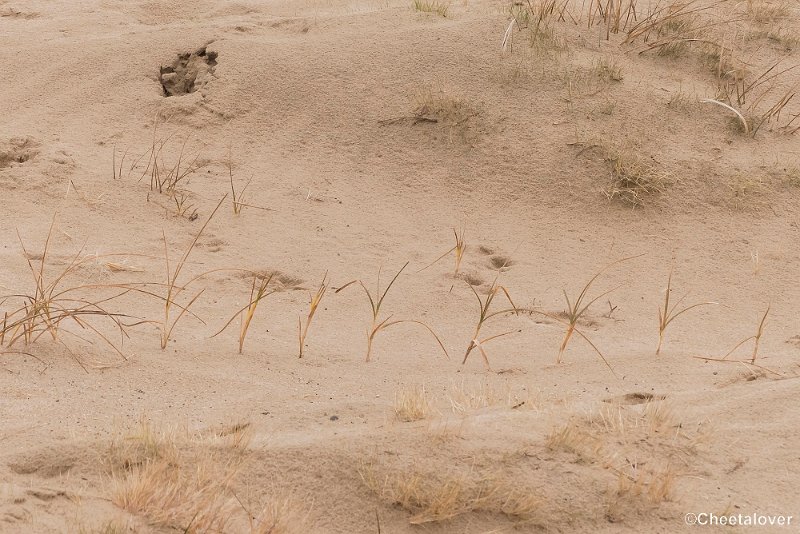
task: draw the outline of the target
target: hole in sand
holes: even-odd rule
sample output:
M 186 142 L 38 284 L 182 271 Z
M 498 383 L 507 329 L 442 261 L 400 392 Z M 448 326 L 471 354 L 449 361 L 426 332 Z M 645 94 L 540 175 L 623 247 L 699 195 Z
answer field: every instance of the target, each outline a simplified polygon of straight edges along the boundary
M 38 143 L 29 137 L 21 137 L 19 138 L 13 138 L 4 143 L 0 143 L 0 168 L 8 167 L 14 164 L 19 164 L 24 163 L 34 157 L 38 154 Z
M 505 256 L 500 255 L 490 256 L 490 265 L 492 269 L 499 270 L 505 270 L 515 263 L 509 258 Z
M 666 395 L 659 395 L 643 392 L 634 392 L 603 400 L 605 401 L 603 402 L 626 405 L 631 405 L 644 404 L 649 402 L 658 401 L 665 399 Z
M 209 51 L 204 47 L 193 52 L 180 54 L 170 66 L 161 66 L 159 79 L 165 96 L 177 96 L 195 92 L 213 77 L 214 68 L 217 63 L 217 53 Z

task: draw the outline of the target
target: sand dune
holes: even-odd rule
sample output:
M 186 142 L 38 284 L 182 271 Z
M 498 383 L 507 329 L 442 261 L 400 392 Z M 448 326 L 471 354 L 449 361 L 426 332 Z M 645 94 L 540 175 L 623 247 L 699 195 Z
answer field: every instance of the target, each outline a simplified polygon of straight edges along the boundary
M 800 184 L 799 7 L 781 0 L 664 2 L 484 1 L 307 0 L 159 2 L 0 0 L 0 263 L 0 414 L 0 532 L 439 532 L 639 532 L 722 531 L 731 527 L 686 525 L 687 513 L 792 523 L 738 527 L 744 532 L 795 532 L 800 521 L 798 435 L 794 410 L 798 393 L 798 188 Z M 659 355 L 659 317 L 669 282 L 671 300 Z

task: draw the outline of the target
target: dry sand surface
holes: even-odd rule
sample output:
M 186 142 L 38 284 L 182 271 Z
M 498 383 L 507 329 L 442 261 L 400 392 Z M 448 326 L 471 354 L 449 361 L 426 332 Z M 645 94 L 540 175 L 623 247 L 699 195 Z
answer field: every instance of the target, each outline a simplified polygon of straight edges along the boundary
M 797 427 L 800 392 L 799 255 L 800 141 L 800 4 L 792 0 L 597 1 L 401 0 L 0 0 L 0 532 L 16 533 L 229 532 L 233 533 L 800 532 L 800 432 Z M 686 513 L 765 517 L 794 516 L 788 526 L 685 526 Z M 659 316 L 669 295 L 663 344 L 658 356 Z

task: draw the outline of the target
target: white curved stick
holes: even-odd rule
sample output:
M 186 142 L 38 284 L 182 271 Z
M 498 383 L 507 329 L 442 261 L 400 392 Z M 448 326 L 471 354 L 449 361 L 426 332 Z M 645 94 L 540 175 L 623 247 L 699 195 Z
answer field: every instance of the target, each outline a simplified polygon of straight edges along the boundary
M 743 115 L 739 111 L 733 107 L 720 101 L 712 99 L 705 99 L 700 102 L 705 103 L 712 103 L 723 107 L 733 112 L 737 115 L 741 122 L 743 126 L 745 133 L 749 135 L 749 127 L 747 122 Z

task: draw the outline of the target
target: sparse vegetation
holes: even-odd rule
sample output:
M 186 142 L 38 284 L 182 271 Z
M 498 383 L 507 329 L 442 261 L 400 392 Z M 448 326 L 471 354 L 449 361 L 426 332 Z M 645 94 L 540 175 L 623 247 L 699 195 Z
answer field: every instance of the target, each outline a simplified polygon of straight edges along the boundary
M 466 245 L 464 239 L 464 231 L 463 227 L 459 234 L 454 227 L 453 232 L 455 240 L 455 245 L 430 264 L 420 270 L 420 272 L 435 264 L 451 253 L 454 253 L 455 259 L 455 265 L 453 274 L 454 278 L 458 276 L 461 263 L 466 249 Z
M 753 341 L 753 350 L 750 363 L 754 365 L 758 356 L 759 345 L 764 329 L 767 317 L 770 311 L 771 306 L 768 306 L 761 319 L 754 335 L 746 338 L 740 342 L 722 358 L 725 359 L 732 354 L 741 346 L 751 340 Z
M 189 156 L 185 154 L 187 139 L 182 143 L 179 150 L 172 163 L 167 163 L 164 151 L 172 137 L 157 138 L 157 127 L 154 127 L 154 136 L 151 147 L 146 154 L 148 160 L 140 179 L 149 177 L 150 190 L 170 196 L 179 190 L 179 186 L 186 182 L 192 175 L 202 168 L 200 161 L 200 155 Z
M 196 318 L 200 319 L 189 310 L 205 290 L 200 290 L 184 304 L 179 304 L 177 300 L 192 282 L 200 277 L 194 278 L 185 283 L 179 284 L 178 281 L 192 251 L 208 225 L 226 198 L 226 194 L 219 202 L 207 219 L 176 264 L 174 270 L 171 267 L 167 240 L 165 232 L 163 236 L 166 267 L 166 282 L 163 287 L 167 290 L 164 296 L 149 292 L 164 302 L 164 312 L 163 319 L 160 324 L 161 336 L 161 350 L 166 349 L 175 327 L 182 317 L 188 313 Z M 174 316 L 175 307 L 179 310 Z
M 434 0 L 413 0 L 413 7 L 417 12 L 433 13 L 446 18 L 450 7 L 450 1 Z
M 746 5 L 746 12 L 748 17 L 755 22 L 763 24 L 774 22 L 788 16 L 789 14 L 789 2 L 781 0 L 747 0 Z
M 510 409 L 529 408 L 536 408 L 538 404 L 537 399 L 531 397 L 530 393 L 523 388 L 513 388 L 510 384 L 506 384 L 504 388 L 500 389 L 495 387 L 485 379 L 476 384 L 469 384 L 463 379 L 452 384 L 447 395 L 453 414 L 464 415 L 471 411 L 496 406 L 504 406 Z
M 672 321 L 681 315 L 695 308 L 706 305 L 715 304 L 711 302 L 703 302 L 690 305 L 678 310 L 678 308 L 687 295 L 685 295 L 679 299 L 670 306 L 671 294 L 672 289 L 671 285 L 672 277 L 672 270 L 670 270 L 667 286 L 665 292 L 664 302 L 663 307 L 659 308 L 658 314 L 659 324 L 659 340 L 656 352 L 656 356 L 660 354 L 666 329 Z
M 239 191 L 237 191 L 234 180 L 233 169 L 234 166 L 231 153 L 229 151 L 226 163 L 229 175 L 233 213 L 236 215 L 240 214 L 242 210 L 246 205 L 243 200 L 245 191 L 249 186 L 252 181 L 252 176 Z
M 121 509 L 143 517 L 152 525 L 190 533 L 215 532 L 236 532 L 298 534 L 312 528 L 308 510 L 291 496 L 278 496 L 267 500 L 256 510 L 251 510 L 242 503 L 233 488 L 236 476 L 243 468 L 248 458 L 246 451 L 249 423 L 239 423 L 220 431 L 204 434 L 175 429 L 157 430 L 144 419 L 137 433 L 114 440 L 104 455 L 105 465 L 112 479 L 112 502 Z
M 277 290 L 268 291 L 268 287 L 273 278 L 274 272 L 264 276 L 260 276 L 256 273 L 253 273 L 252 284 L 248 303 L 241 309 L 236 312 L 229 320 L 214 336 L 219 335 L 234 321 L 236 317 L 240 317 L 240 331 L 238 341 L 239 342 L 238 349 L 239 354 L 243 354 L 243 348 L 247 333 L 260 301 L 273 293 Z
M 622 67 L 616 60 L 609 58 L 602 58 L 595 61 L 592 68 L 598 78 L 602 81 L 607 83 L 612 82 L 621 82 L 623 79 Z
M 641 505 L 656 506 L 675 497 L 677 479 L 680 473 L 676 466 L 679 461 L 695 454 L 705 438 L 705 434 L 679 418 L 674 408 L 665 401 L 653 401 L 631 406 L 612 404 L 593 409 L 587 414 L 573 417 L 569 422 L 554 428 L 545 440 L 545 445 L 552 451 L 574 455 L 579 463 L 600 468 L 611 475 L 605 503 L 605 512 L 610 521 L 618 522 Z
M 0 19 L 22 40 L 7 65 L 9 135 L 40 135 L 0 140 L 0 201 L 7 211 L 0 284 L 0 390 L 9 416 L 2 431 L 4 486 L 0 523 L 15 532 L 34 527 L 112 534 L 145 530 L 196 533 L 302 534 L 333 528 L 355 532 L 667 530 L 703 500 L 732 510 L 748 506 L 785 502 L 782 460 L 794 434 L 779 426 L 793 415 L 784 407 L 799 374 L 800 332 L 791 331 L 793 232 L 800 173 L 793 157 L 800 125 L 797 64 L 799 0 L 521 0 L 494 2 L 409 0 L 398 10 L 388 4 L 296 7 L 232 6 L 181 40 L 240 36 L 214 51 L 181 53 L 165 35 L 194 16 L 190 4 L 164 10 L 128 5 L 124 38 L 115 42 L 76 31 L 113 7 L 104 2 L 88 20 L 84 9 L 32 21 L 0 7 Z M 140 408 L 181 426 L 158 431 L 147 422 L 105 445 L 109 425 L 126 422 Z M 67 56 L 82 47 L 99 71 L 87 74 L 73 59 L 51 61 L 53 34 Z M 690 358 L 651 359 L 658 307 L 657 355 L 678 345 Z M 187 95 L 165 98 L 164 74 L 186 86 Z M 702 294 L 724 294 L 722 305 L 695 313 Z M 125 80 L 118 95 L 97 84 L 98 75 Z M 379 269 L 380 262 L 405 255 L 418 265 Z M 445 362 L 434 352 L 464 348 L 462 361 Z M 142 124 L 143 113 L 156 112 L 174 125 Z M 156 67 L 161 53 L 178 58 L 172 73 Z M 727 438 L 743 427 L 753 428 L 741 448 Z M 638 263 L 625 256 L 643 246 L 656 255 Z M 683 257 L 658 293 L 668 258 Z M 760 411 L 775 406 L 775 418 L 760 427 Z M 141 56 L 141 43 L 157 36 L 158 45 Z M 105 254 L 134 246 L 147 254 Z M 598 252 L 610 259 L 585 269 Z M 244 148 L 234 161 L 231 143 Z M 114 364 L 95 365 L 107 353 Z
M 120 344 L 127 336 L 127 328 L 142 322 L 126 314 L 110 311 L 107 306 L 130 291 L 127 286 L 111 284 L 90 284 L 71 282 L 82 268 L 101 259 L 99 255 L 84 255 L 83 247 L 70 259 L 62 270 L 51 277 L 47 276 L 46 266 L 48 262 L 53 231 L 56 221 L 55 216 L 51 222 L 41 255 L 29 252 L 18 233 L 19 240 L 34 282 L 34 291 L 0 296 L 0 306 L 12 301 L 19 301 L 19 306 L 3 313 L 0 331 L 0 349 L 6 348 L 6 352 L 13 351 L 18 342 L 28 346 L 34 344 L 44 335 L 49 335 L 53 341 L 59 341 L 63 334 L 91 343 L 89 339 L 64 327 L 69 324 L 76 326 L 82 331 L 88 331 L 102 341 L 124 359 L 124 353 L 95 322 L 104 321 L 121 335 Z M 62 340 L 62 344 L 78 363 L 83 366 L 79 357 L 73 354 Z M 105 259 L 116 255 L 105 255 Z M 38 258 L 38 266 L 33 264 Z
M 299 358 L 303 358 L 305 342 L 309 328 L 319 306 L 328 289 L 329 285 L 326 272 L 316 291 L 311 297 L 309 305 L 309 310 L 304 325 L 302 318 L 298 318 L 299 328 L 298 326 L 299 344 Z
M 407 261 L 395 275 L 383 291 L 381 291 L 380 278 L 380 270 L 379 268 L 374 296 L 361 280 L 354 280 L 337 289 L 336 294 L 352 284 L 357 283 L 361 286 L 369 301 L 372 314 L 372 323 L 367 335 L 367 342 L 366 361 L 370 362 L 374 339 L 377 334 L 385 329 L 398 324 L 407 323 L 417 324 L 423 327 L 431 333 L 446 357 L 449 357 L 448 353 L 439 337 L 432 328 L 425 323 L 417 320 L 406 319 L 404 320 L 393 320 L 391 315 L 382 320 L 380 318 L 381 307 L 385 298 L 392 286 L 406 267 L 409 265 Z
M 575 297 L 574 301 L 570 299 L 566 291 L 562 290 L 566 303 L 566 309 L 563 315 L 564 319 L 553 316 L 566 324 L 566 331 L 560 347 L 556 362 L 561 364 L 564 353 L 573 334 L 576 333 L 584 339 L 600 357 L 607 367 L 614 372 L 610 365 L 602 353 L 590 339 L 577 328 L 578 323 L 586 314 L 590 306 L 598 300 L 614 291 L 616 288 L 604 292 L 589 300 L 588 293 L 593 283 L 605 272 L 612 267 L 626 261 L 636 258 L 641 256 L 631 256 L 613 262 L 600 269 L 584 286 L 580 293 Z
M 477 110 L 463 98 L 450 94 L 442 89 L 437 90 L 427 87 L 422 89 L 417 93 L 413 106 L 413 112 L 416 119 L 434 122 L 441 122 L 452 128 L 466 125 L 469 120 L 478 115 Z
M 493 317 L 512 313 L 519 314 L 520 311 L 513 302 L 507 289 L 503 286 L 497 283 L 497 276 L 487 292 L 486 296 L 482 299 L 473 286 L 468 284 L 479 303 L 479 315 L 475 330 L 470 342 L 466 350 L 462 363 L 464 365 L 473 349 L 478 348 L 483 358 L 486 369 L 489 370 L 490 366 L 488 355 L 482 345 L 490 341 L 514 332 L 513 330 L 479 339 L 480 332 L 486 322 Z M 490 311 L 491 306 L 495 298 L 501 291 L 512 306 L 510 308 Z

